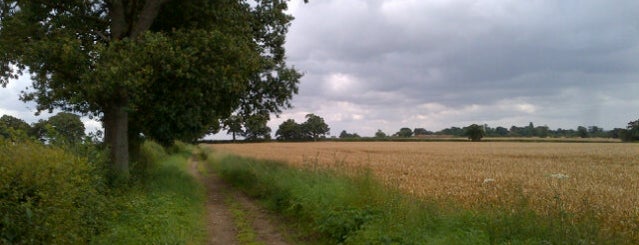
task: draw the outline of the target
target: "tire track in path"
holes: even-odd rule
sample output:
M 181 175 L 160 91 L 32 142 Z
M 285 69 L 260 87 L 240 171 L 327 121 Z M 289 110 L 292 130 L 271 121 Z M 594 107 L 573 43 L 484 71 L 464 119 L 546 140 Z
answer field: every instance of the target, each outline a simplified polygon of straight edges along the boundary
M 248 242 L 252 244 L 281 245 L 286 245 L 290 244 L 282 233 L 280 228 L 282 225 L 272 218 L 270 214 L 258 206 L 250 199 L 224 182 L 216 173 L 210 172 L 204 175 L 198 171 L 198 162 L 193 156 L 189 161 L 189 172 L 194 176 L 205 186 L 207 195 L 206 211 L 207 215 L 207 230 L 209 235 L 207 239 L 207 244 L 218 245 L 237 245 L 242 244 L 238 239 L 238 228 L 235 222 L 233 213 L 231 211 L 230 203 L 238 203 L 240 209 L 247 214 L 245 218 L 250 222 L 252 230 L 255 234 L 256 238 L 254 242 Z M 231 202 L 227 199 L 232 198 Z

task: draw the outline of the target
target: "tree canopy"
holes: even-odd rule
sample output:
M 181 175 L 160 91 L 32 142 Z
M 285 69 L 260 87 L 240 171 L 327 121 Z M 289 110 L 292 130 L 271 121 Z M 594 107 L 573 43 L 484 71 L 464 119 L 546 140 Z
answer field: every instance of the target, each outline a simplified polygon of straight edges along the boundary
M 303 133 L 307 135 L 310 138 L 316 141 L 322 136 L 329 134 L 330 130 L 329 126 L 325 122 L 323 118 L 314 114 L 308 114 L 305 116 L 307 120 L 301 125 Z
M 284 40 L 292 17 L 285 13 L 288 1 L 268 0 L 243 1 L 227 0 L 192 0 L 186 1 L 146 0 L 134 1 L 80 0 L 58 1 L 54 0 L 24 1 L 13 0 L 0 3 L 0 81 L 3 86 L 27 70 L 30 74 L 34 84 L 20 97 L 24 100 L 37 102 L 39 111 L 57 108 L 67 111 L 73 111 L 99 118 L 105 127 L 105 142 L 110 146 L 113 168 L 124 176 L 128 175 L 128 157 L 129 139 L 136 139 L 142 134 L 168 146 L 176 139 L 190 141 L 220 129 L 220 122 L 236 110 L 245 114 L 277 112 L 288 106 L 292 95 L 297 93 L 297 85 L 301 74 L 285 63 Z
M 289 119 L 280 124 L 278 129 L 276 132 L 276 136 L 278 140 L 291 141 L 295 141 L 312 140 L 316 141 L 330 132 L 330 128 L 325 122 L 323 118 L 314 114 L 307 114 L 306 116 L 307 120 L 303 123 L 299 124 L 292 119 Z
M 469 140 L 474 141 L 481 141 L 481 140 L 485 134 L 484 129 L 482 126 L 475 124 L 473 124 L 469 126 L 464 128 L 465 134 L 468 138 Z
M 409 128 L 407 127 L 403 127 L 405 128 L 401 128 L 395 135 L 401 137 L 411 137 L 413 135 L 413 131 Z
M 302 131 L 301 125 L 296 122 L 292 119 L 289 119 L 280 124 L 277 131 L 276 132 L 276 138 L 279 140 L 288 141 L 301 140 L 305 137 Z
M 23 120 L 12 116 L 10 115 L 3 115 L 0 119 L 0 137 L 9 138 L 15 133 L 19 131 L 26 133 L 30 131 L 31 130 L 31 126 Z

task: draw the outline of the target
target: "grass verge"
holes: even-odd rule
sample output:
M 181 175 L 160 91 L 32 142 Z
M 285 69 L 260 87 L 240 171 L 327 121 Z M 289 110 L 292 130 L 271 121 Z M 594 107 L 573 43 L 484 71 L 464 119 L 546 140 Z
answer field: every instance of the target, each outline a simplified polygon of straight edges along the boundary
M 206 238 L 205 209 L 205 191 L 202 185 L 195 180 L 186 170 L 189 154 L 186 149 L 170 155 L 154 153 L 161 156 L 152 166 L 147 166 L 147 172 L 144 181 L 137 183 L 132 186 L 116 188 L 108 198 L 113 205 L 106 225 L 107 229 L 93 239 L 92 244 L 203 244 Z M 159 150 L 163 149 L 156 147 L 150 147 Z
M 363 172 L 356 176 L 347 176 L 328 170 L 312 168 L 306 169 L 292 168 L 280 163 L 269 161 L 262 161 L 232 156 L 209 157 L 208 166 L 220 174 L 223 179 L 253 197 L 261 200 L 270 209 L 283 215 L 296 229 L 302 231 L 301 239 L 310 243 L 327 244 L 633 244 L 620 234 L 611 234 L 602 230 L 596 217 L 579 215 L 580 219 L 574 219 L 575 215 L 566 212 L 558 206 L 556 212 L 541 214 L 532 211 L 528 206 L 527 197 L 521 196 L 520 204 L 514 208 L 492 207 L 485 207 L 474 209 L 464 209 L 451 202 L 445 203 L 431 201 L 417 200 L 398 191 L 384 186 L 375 181 L 368 172 Z

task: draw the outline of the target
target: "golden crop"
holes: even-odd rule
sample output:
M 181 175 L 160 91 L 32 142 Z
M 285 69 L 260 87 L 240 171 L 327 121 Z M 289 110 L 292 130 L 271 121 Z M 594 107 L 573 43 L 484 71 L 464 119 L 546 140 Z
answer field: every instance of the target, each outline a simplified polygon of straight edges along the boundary
M 283 143 L 229 144 L 211 145 L 215 150 L 253 158 L 279 160 L 294 166 L 329 167 L 348 173 L 354 173 L 366 168 L 384 183 L 424 199 L 452 201 L 468 207 L 502 206 L 517 205 L 525 197 L 531 207 L 540 212 L 552 212 L 560 209 L 576 213 L 590 212 L 602 219 L 610 229 L 619 229 L 636 233 L 639 231 L 639 146 L 635 144 L 603 143 L 569 143 L 455 142 L 321 142 L 317 143 Z

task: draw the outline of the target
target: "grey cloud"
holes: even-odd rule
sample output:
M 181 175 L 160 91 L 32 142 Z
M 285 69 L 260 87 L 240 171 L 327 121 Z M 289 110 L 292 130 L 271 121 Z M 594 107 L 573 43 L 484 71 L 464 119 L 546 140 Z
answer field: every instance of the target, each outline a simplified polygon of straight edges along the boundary
M 340 1 L 332 0 L 296 6 L 293 13 L 297 18 L 293 24 L 287 44 L 291 63 L 306 72 L 299 95 L 294 100 L 297 109 L 322 109 L 313 104 L 342 101 L 367 110 L 364 116 L 374 124 L 397 126 L 411 121 L 435 126 L 452 125 L 479 120 L 497 123 L 537 120 L 542 124 L 549 121 L 562 127 L 574 127 L 582 123 L 599 123 L 604 127 L 614 125 L 623 126 L 624 121 L 633 119 L 632 109 L 639 107 L 637 100 L 633 100 L 637 90 L 636 82 L 639 78 L 639 21 L 636 17 L 637 1 L 509 1 Z M 345 91 L 326 89 L 327 78 L 335 74 L 345 74 L 359 80 L 358 86 L 344 86 Z M 521 101 L 537 108 L 533 113 L 506 109 L 499 105 L 505 101 Z M 439 111 L 420 117 L 424 112 L 418 105 L 429 103 L 440 105 Z M 342 120 L 335 123 L 355 129 L 362 122 Z M 341 113 L 340 108 L 333 108 L 325 113 Z M 476 107 L 481 108 L 473 112 L 466 109 Z

